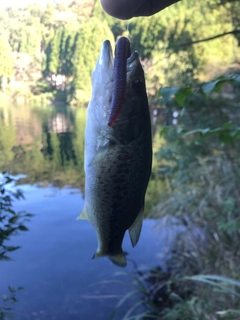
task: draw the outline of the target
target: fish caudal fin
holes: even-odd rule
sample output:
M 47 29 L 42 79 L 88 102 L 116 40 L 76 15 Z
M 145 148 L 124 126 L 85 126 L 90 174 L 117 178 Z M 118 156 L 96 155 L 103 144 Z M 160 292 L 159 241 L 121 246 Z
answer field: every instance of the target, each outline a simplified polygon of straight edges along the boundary
M 138 242 L 141 232 L 142 227 L 142 223 L 144 214 L 143 213 L 144 207 L 143 205 L 136 219 L 132 225 L 129 229 L 129 233 L 131 241 L 133 247 L 135 247 Z
M 76 220 L 89 220 L 87 214 L 87 212 L 85 206 L 84 207 L 82 211 L 79 216 L 78 216 Z
M 121 267 L 125 267 L 127 265 L 126 260 L 126 258 L 124 252 L 120 252 L 119 254 L 111 255 L 106 254 L 99 251 L 97 251 L 94 255 L 92 259 L 100 258 L 101 257 L 107 257 L 115 264 Z
M 123 252 L 115 255 L 109 256 L 107 257 L 115 264 L 121 267 L 125 267 L 127 265 L 126 260 L 125 254 Z

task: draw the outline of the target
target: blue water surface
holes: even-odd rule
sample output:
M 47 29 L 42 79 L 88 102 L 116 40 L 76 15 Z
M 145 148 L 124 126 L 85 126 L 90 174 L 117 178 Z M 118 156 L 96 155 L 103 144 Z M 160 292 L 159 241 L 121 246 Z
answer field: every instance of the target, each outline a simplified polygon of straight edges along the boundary
M 12 252 L 10 256 L 13 260 L 0 263 L 0 272 L 1 276 L 0 293 L 6 293 L 8 284 L 15 287 L 22 286 L 23 290 L 17 293 L 18 303 L 14 304 L 14 310 L 18 320 L 29 319 L 70 320 L 91 318 L 96 319 L 108 319 L 114 307 L 123 294 L 133 289 L 125 285 L 114 283 L 114 280 L 126 280 L 125 276 L 116 274 L 120 272 L 134 272 L 136 267 L 151 267 L 162 264 L 160 259 L 161 251 L 164 256 L 164 231 L 154 227 L 155 220 L 144 220 L 142 234 L 138 245 L 133 249 L 130 243 L 129 237 L 126 233 L 123 245 L 124 250 L 128 252 L 128 266 L 124 269 L 114 265 L 107 258 L 91 259 L 97 247 L 97 241 L 95 231 L 88 221 L 75 221 L 82 208 L 84 201 L 82 196 L 78 189 L 66 188 L 61 189 L 52 187 L 41 188 L 37 186 L 23 185 L 21 187 L 27 200 L 22 200 L 15 203 L 14 208 L 17 212 L 23 210 L 35 215 L 27 225 L 30 230 L 12 238 L 11 245 L 17 245 L 22 246 L 19 250 Z M 130 306 L 126 305 L 122 313 Z M 127 278 L 129 284 L 131 279 Z

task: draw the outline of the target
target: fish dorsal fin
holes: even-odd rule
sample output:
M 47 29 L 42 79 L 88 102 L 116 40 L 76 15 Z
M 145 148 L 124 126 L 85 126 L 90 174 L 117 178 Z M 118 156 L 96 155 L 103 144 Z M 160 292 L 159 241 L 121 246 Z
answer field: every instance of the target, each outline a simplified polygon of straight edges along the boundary
M 138 242 L 141 232 L 142 227 L 142 223 L 144 214 L 144 205 L 143 205 L 137 217 L 132 225 L 129 229 L 129 233 L 131 241 L 133 247 L 135 247 Z
M 78 216 L 76 220 L 89 220 L 87 214 L 86 208 L 84 204 L 84 206 L 83 209 L 79 216 Z
M 125 267 L 127 265 L 126 260 L 126 258 L 124 252 L 121 252 L 117 254 L 113 255 L 109 255 L 100 251 L 97 251 L 93 256 L 92 260 L 93 259 L 96 259 L 102 257 L 107 257 L 115 264 L 121 267 Z

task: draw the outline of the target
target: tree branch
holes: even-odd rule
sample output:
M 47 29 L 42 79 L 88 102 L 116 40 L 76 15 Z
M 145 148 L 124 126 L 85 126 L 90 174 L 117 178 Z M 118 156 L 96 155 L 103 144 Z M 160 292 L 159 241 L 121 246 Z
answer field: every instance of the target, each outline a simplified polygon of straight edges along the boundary
M 226 35 L 232 34 L 236 34 L 240 33 L 240 30 L 234 30 L 220 34 L 207 38 L 202 39 L 193 41 L 180 44 L 177 46 L 187 46 L 200 43 L 203 42 L 204 42 L 216 39 L 222 37 Z

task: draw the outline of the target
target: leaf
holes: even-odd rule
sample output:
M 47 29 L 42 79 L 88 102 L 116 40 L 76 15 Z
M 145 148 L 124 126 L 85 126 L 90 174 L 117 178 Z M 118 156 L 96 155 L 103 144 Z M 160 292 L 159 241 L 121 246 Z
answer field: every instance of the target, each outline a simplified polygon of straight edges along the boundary
M 9 285 L 8 288 L 11 293 L 15 293 L 16 291 L 16 289 L 12 286 Z
M 19 230 L 24 231 L 28 231 L 28 228 L 26 226 L 22 225 L 21 224 L 18 228 Z
M 11 300 L 14 302 L 18 302 L 18 301 L 15 297 L 11 297 Z
M 222 127 L 222 129 L 229 129 L 233 124 L 233 122 L 231 121 L 227 121 L 229 122 L 224 123 Z
M 184 89 L 180 89 L 175 95 L 175 99 L 178 104 L 183 107 L 186 99 L 190 96 L 191 96 L 192 92 L 192 89 L 188 88 L 182 88 Z
M 239 86 L 240 82 L 240 75 L 234 75 L 233 79 L 232 80 L 232 84 L 235 86 Z
M 6 211 L 11 213 L 15 215 L 17 213 L 15 211 L 9 208 L 6 210 Z
M 230 132 L 230 136 L 234 139 L 232 140 L 237 140 L 240 136 L 240 130 L 234 130 Z
M 240 287 L 240 282 L 229 278 L 215 275 L 195 275 L 197 276 L 185 277 L 184 278 L 184 279 L 196 281 L 198 281 L 212 285 L 212 286 L 217 288 L 222 289 L 223 292 L 226 293 L 232 294 L 240 298 L 240 294 L 236 291 L 226 286 L 225 284 L 236 286 Z
M 162 137 L 168 132 L 170 128 L 168 127 L 163 127 L 160 131 L 160 136 Z
M 25 214 L 25 217 L 33 217 L 35 215 L 33 214 L 27 213 L 29 214 Z
M 219 82 L 219 80 L 215 80 L 215 81 L 206 82 L 206 83 L 202 85 L 202 89 L 203 93 L 207 95 L 207 96 L 214 91 L 215 87 Z
M 233 139 L 229 132 L 223 132 L 223 131 L 219 133 L 219 141 L 222 143 L 227 144 L 232 142 L 233 140 Z
M 13 217 L 8 220 L 9 224 L 14 224 L 18 221 L 19 217 L 20 216 L 15 216 Z
M 168 87 L 164 88 L 160 88 L 159 92 L 159 96 L 162 97 L 164 103 L 170 102 L 173 98 L 173 97 L 179 90 L 179 88 L 177 87 Z
M 20 246 L 5 246 L 4 248 L 5 250 L 10 252 L 13 251 L 14 251 L 20 248 Z
M 227 309 L 229 310 L 218 311 L 215 313 L 223 317 L 233 315 L 240 315 L 240 311 L 232 309 Z
M 216 84 L 215 89 L 215 91 L 219 93 L 220 92 L 221 92 L 223 85 L 226 81 L 220 81 Z
M 203 129 L 197 129 L 186 132 L 183 134 L 183 137 L 185 137 L 191 134 L 199 133 L 203 135 L 204 135 L 210 131 L 210 128 L 207 128 Z
M 188 277 L 186 277 L 191 279 L 189 280 L 196 280 L 200 281 L 206 279 L 214 280 L 216 281 L 220 281 L 231 285 L 236 286 L 240 288 L 240 281 L 223 276 L 215 275 L 195 275 L 197 276 Z
M 206 129 L 201 129 L 201 131 L 200 131 L 202 135 L 204 135 L 210 131 L 210 128 L 204 128 Z
M 8 300 L 8 296 L 6 295 L 2 295 L 1 297 L 3 301 L 7 301 Z
M 23 290 L 25 288 L 21 286 L 20 285 L 17 289 L 17 291 Z
M 184 108 L 183 107 L 180 113 L 180 117 L 182 117 L 184 114 L 186 109 Z
M 16 180 L 14 179 L 13 179 L 8 176 L 6 178 L 5 184 L 8 184 Z
M 179 134 L 183 132 L 184 131 L 185 131 L 183 126 L 177 126 L 177 133 Z
M 124 295 L 117 304 L 114 308 L 111 315 L 110 319 L 114 319 L 114 317 L 118 309 L 122 306 L 124 302 L 128 300 L 129 298 L 138 293 L 138 290 L 135 290 L 131 291 Z

